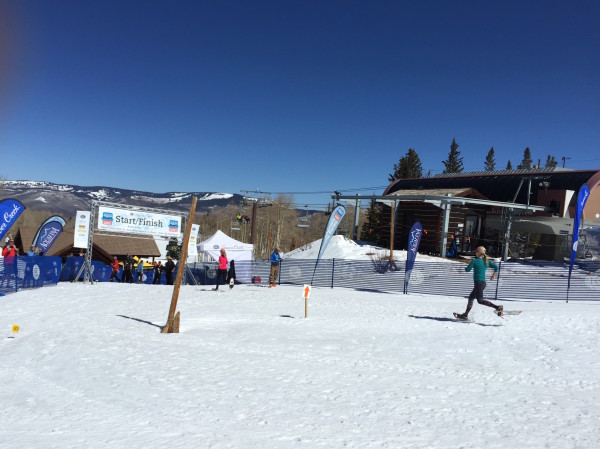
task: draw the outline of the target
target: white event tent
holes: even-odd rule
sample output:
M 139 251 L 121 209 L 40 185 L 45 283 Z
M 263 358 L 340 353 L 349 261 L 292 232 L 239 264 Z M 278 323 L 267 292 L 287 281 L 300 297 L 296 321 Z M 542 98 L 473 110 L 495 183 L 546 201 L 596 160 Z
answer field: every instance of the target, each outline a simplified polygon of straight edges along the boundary
M 227 255 L 228 261 L 235 260 L 236 276 L 237 280 L 250 283 L 251 279 L 251 262 L 253 259 L 253 245 L 238 241 L 228 236 L 219 229 L 215 234 L 197 245 L 198 253 L 203 252 L 215 260 L 218 260 L 221 248 L 225 248 Z M 240 264 L 239 262 L 245 262 Z

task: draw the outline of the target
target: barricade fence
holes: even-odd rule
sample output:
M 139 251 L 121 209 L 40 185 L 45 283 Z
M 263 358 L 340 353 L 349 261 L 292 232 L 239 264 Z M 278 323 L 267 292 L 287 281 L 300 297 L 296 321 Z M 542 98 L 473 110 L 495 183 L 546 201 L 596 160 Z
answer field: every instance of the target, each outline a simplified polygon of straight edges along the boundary
M 277 283 L 295 285 L 311 284 L 318 287 L 340 287 L 372 291 L 403 292 L 405 273 L 405 262 L 391 262 L 382 260 L 367 260 L 330 259 L 320 260 L 316 266 L 316 260 L 282 259 Z M 569 264 L 556 262 L 498 262 L 499 270 L 496 281 L 489 281 L 492 270 L 487 271 L 487 286 L 483 296 L 491 300 L 566 300 Z M 408 293 L 467 297 L 473 288 L 473 272 L 465 272 L 466 263 L 452 260 L 432 261 L 416 260 L 409 280 Z M 600 261 L 575 263 L 572 274 L 568 300 L 589 301 L 600 301 Z M 240 280 L 245 283 L 252 282 L 265 285 L 269 283 L 270 263 L 266 261 L 236 261 L 236 271 L 245 265 L 244 271 L 251 273 L 250 279 Z M 212 263 L 189 264 L 198 284 L 215 284 L 217 264 Z
M 318 287 L 339 287 L 370 291 L 403 292 L 405 277 L 405 262 L 391 262 L 382 260 L 371 260 L 325 259 L 318 262 L 313 259 L 282 259 L 277 284 L 301 285 L 308 284 Z M 497 281 L 488 282 L 484 295 L 489 300 L 563 300 L 567 299 L 568 264 L 555 262 L 500 262 Z M 64 259 L 51 256 L 18 257 L 0 259 L 0 293 L 13 292 L 23 288 L 33 288 L 56 284 L 60 281 L 73 281 L 84 261 L 84 257 L 71 257 Z M 467 297 L 473 288 L 473 273 L 465 271 L 466 263 L 454 261 L 430 261 L 416 260 L 409 280 L 408 293 Z M 572 274 L 568 300 L 589 301 L 600 301 L 600 261 L 575 263 Z M 236 261 L 236 272 L 245 274 L 237 278 L 237 282 L 268 285 L 271 265 L 268 260 Z M 216 284 L 217 262 L 201 262 L 186 265 L 183 280 L 183 284 L 212 285 Z M 111 266 L 92 260 L 92 273 L 95 281 L 108 282 L 112 271 Z M 142 283 L 153 284 L 154 274 L 152 269 L 144 271 Z M 167 283 L 164 272 L 159 280 L 161 284 Z M 119 273 L 119 280 L 122 280 L 122 268 Z M 488 280 L 492 271 L 488 270 L 487 275 Z M 135 269 L 132 275 L 135 281 Z
M 59 280 L 61 272 L 61 258 L 52 256 L 44 256 L 38 257 L 16 256 L 0 258 L 0 293 L 8 293 L 17 291 L 24 288 L 34 288 L 57 284 Z

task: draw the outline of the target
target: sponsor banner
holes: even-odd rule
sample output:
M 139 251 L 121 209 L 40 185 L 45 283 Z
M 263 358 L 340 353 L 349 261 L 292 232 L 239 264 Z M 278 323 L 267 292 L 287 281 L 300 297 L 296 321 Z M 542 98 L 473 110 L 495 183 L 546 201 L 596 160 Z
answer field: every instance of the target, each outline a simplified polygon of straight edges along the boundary
M 74 248 L 87 248 L 88 246 L 89 229 L 90 223 L 90 215 L 91 215 L 89 211 L 77 211 L 76 216 L 74 235 Z
M 408 244 L 407 255 L 407 259 L 405 271 L 404 289 L 404 293 L 407 294 L 408 286 L 416 257 L 423 232 L 421 223 L 418 221 L 414 223 L 414 224 L 410 231 Z
M 17 199 L 8 198 L 0 201 L 0 239 L 5 235 L 18 218 L 25 208 Z
M 178 237 L 181 233 L 181 216 L 167 215 L 141 211 L 127 210 L 102 206 L 100 206 L 98 212 L 98 229 L 107 231 L 149 235 L 171 237 Z
M 192 224 L 191 227 L 191 231 L 189 239 L 188 249 L 187 256 L 190 257 L 196 257 L 198 256 L 197 245 L 197 238 L 199 231 L 200 227 L 199 224 Z
M 44 255 L 62 232 L 66 221 L 61 216 L 52 216 L 45 221 L 39 228 L 33 241 L 33 245 L 40 249 L 40 250 Z
M 318 263 L 330 241 L 338 226 L 344 216 L 346 211 L 344 205 L 338 205 L 333 211 L 328 222 L 321 245 L 315 265 L 315 268 L 313 272 L 313 280 L 317 267 Z M 312 279 L 311 284 L 312 286 Z
M 328 244 L 345 214 L 345 207 L 342 205 L 338 205 L 333 211 L 328 222 L 324 236 L 322 240 L 320 249 L 318 254 L 317 261 L 321 258 Z
M 582 212 L 589 197 L 590 193 L 589 187 L 587 185 L 583 185 L 580 189 L 578 195 L 575 214 L 574 220 L 573 231 L 573 241 L 571 258 L 570 263 L 568 277 L 567 298 L 568 300 L 568 292 L 570 288 L 571 276 L 572 271 L 578 247 L 579 233 L 580 224 Z

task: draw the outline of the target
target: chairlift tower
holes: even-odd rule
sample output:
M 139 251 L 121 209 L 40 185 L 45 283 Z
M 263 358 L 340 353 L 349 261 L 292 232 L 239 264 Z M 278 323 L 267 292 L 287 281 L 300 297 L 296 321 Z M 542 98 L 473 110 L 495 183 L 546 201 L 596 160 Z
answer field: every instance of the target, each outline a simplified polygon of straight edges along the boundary
M 252 191 L 250 190 L 240 190 L 244 195 L 244 203 L 250 198 L 249 194 L 255 194 L 258 196 L 262 195 L 262 198 L 254 198 L 252 209 L 251 224 L 251 228 L 250 243 L 254 245 L 254 237 L 256 228 L 257 208 L 260 207 L 265 207 L 272 206 L 273 202 L 270 197 L 271 193 L 269 192 L 262 192 L 257 189 Z

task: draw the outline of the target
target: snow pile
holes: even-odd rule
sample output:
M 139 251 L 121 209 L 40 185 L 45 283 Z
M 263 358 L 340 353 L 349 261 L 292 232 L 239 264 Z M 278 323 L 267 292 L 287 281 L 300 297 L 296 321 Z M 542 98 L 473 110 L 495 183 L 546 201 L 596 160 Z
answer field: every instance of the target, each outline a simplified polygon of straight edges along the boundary
M 505 308 L 525 310 L 521 315 L 500 320 L 490 309 L 476 304 L 471 314 L 476 323 L 450 321 L 452 312 L 465 310 L 465 298 L 402 295 L 313 287 L 308 309 L 309 318 L 305 320 L 302 287 L 284 286 L 271 289 L 247 285 L 218 292 L 183 285 L 180 292 L 181 334 L 162 335 L 159 326 L 165 323 L 173 287 L 101 283 L 92 285 L 66 283 L 0 297 L 0 316 L 2 369 L 0 373 L 0 440 L 13 447 L 33 448 L 98 447 L 108 448 L 197 447 L 281 449 L 304 448 L 484 448 L 593 448 L 600 447 L 600 359 L 599 304 L 564 302 L 505 303 Z M 20 325 L 20 333 L 10 334 L 12 324 Z
M 389 257 L 389 249 L 364 243 L 357 243 L 343 236 L 337 235 L 333 235 L 321 259 L 340 259 L 367 260 L 380 259 Z M 318 240 L 284 254 L 282 258 L 303 259 L 317 259 L 322 239 Z M 404 250 L 394 250 L 393 255 L 395 261 L 405 261 L 408 253 Z M 446 259 L 419 254 L 417 256 L 418 260 L 425 260 L 446 261 Z

